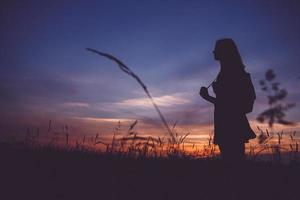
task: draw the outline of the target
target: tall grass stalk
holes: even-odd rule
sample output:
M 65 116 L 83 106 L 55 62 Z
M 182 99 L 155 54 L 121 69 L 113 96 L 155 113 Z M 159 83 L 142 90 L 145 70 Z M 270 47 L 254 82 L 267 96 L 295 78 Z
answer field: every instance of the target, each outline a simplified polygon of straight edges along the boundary
M 128 67 L 121 61 L 113 56 L 109 54 L 101 52 L 98 51 L 90 48 L 87 48 L 88 51 L 95 53 L 101 56 L 103 56 L 117 63 L 121 70 L 123 71 L 134 78 L 142 87 L 145 92 L 153 105 L 159 116 L 166 129 L 169 134 L 171 138 L 173 143 L 177 142 L 176 141 L 174 136 L 165 118 L 161 112 L 159 108 L 152 97 L 146 86 L 136 74 Z

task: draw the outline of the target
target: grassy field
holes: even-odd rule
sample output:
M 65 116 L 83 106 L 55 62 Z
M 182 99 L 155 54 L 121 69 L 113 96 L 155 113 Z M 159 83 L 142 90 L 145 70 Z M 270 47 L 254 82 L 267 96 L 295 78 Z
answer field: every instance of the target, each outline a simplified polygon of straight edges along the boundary
M 249 160 L 238 164 L 226 164 L 219 160 L 216 156 L 208 158 L 201 158 L 175 153 L 164 156 L 151 156 L 113 151 L 102 152 L 77 146 L 65 147 L 54 145 L 36 145 L 26 142 L 2 142 L 0 146 L 1 158 L 1 199 L 92 199 L 101 199 L 105 200 L 114 199 L 168 199 L 172 200 L 183 199 L 252 199 L 273 199 L 296 200 L 300 199 L 299 185 L 300 179 L 300 163 L 296 160 L 291 160 L 288 165 L 280 162 L 253 161 Z

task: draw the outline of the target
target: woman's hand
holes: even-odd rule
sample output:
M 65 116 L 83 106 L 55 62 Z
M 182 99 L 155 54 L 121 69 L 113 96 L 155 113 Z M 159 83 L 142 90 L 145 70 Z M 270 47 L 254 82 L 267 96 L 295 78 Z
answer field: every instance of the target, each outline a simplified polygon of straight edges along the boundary
M 199 93 L 201 97 L 209 102 L 213 103 L 214 105 L 216 101 L 216 98 L 209 95 L 208 90 L 209 89 L 205 87 L 201 87 L 200 91 Z
M 207 99 L 209 97 L 208 90 L 206 87 L 201 87 L 199 94 L 202 98 Z

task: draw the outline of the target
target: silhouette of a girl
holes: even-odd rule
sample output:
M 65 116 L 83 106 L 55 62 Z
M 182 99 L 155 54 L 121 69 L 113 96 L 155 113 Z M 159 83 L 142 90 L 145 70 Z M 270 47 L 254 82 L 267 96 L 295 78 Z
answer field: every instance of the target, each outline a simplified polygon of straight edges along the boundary
M 216 98 L 209 95 L 207 87 L 201 87 L 200 96 L 206 100 L 214 104 L 215 109 L 214 112 L 214 127 L 215 131 L 214 138 L 214 144 L 218 144 L 221 154 L 221 158 L 228 161 L 239 161 L 244 159 L 245 151 L 245 143 L 248 143 L 250 139 L 257 137 L 252 130 L 246 117 L 246 115 L 244 103 L 246 94 L 249 89 L 245 80 L 253 86 L 251 81 L 250 74 L 245 71 L 245 67 L 243 63 L 238 50 L 233 40 L 228 38 L 225 38 L 217 41 L 213 52 L 215 60 L 219 61 L 221 66 L 220 71 L 216 79 L 212 85 Z

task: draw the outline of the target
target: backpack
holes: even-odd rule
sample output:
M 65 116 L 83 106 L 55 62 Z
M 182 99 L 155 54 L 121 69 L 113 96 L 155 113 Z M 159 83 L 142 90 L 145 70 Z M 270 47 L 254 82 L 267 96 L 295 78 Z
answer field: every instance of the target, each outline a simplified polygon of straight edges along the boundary
M 255 90 L 251 80 L 251 77 L 249 73 L 246 73 L 244 85 L 245 89 L 243 96 L 244 95 L 242 104 L 243 106 L 244 113 L 248 113 L 252 112 L 254 104 L 254 102 L 256 98 Z
M 256 95 L 254 87 L 252 83 L 250 74 L 249 73 L 245 73 L 245 75 L 241 77 L 240 83 L 239 83 L 242 87 L 242 91 L 240 91 L 241 93 L 239 94 L 240 96 L 239 104 L 241 107 L 242 112 L 246 114 L 249 113 L 251 113 L 253 109 L 255 98 L 256 100 Z M 208 89 L 218 78 L 218 77 L 207 87 Z

